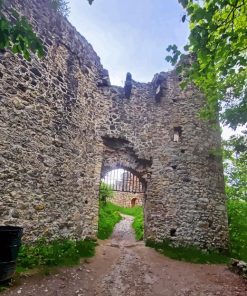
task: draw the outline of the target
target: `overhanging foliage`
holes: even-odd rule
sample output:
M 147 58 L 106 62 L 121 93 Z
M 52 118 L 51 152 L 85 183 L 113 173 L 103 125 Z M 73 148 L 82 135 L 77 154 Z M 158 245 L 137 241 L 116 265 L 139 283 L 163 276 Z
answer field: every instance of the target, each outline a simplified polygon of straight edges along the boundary
M 192 65 L 189 71 L 182 63 L 177 69 L 184 73 L 186 78 L 186 82 L 193 82 L 205 95 L 207 99 L 207 105 L 202 112 L 203 118 L 215 119 L 219 107 L 222 106 L 221 102 L 224 102 L 224 110 L 221 116 L 221 120 L 235 129 L 239 125 L 244 125 L 247 121 L 247 91 L 246 87 L 247 83 L 247 32 L 246 28 L 247 18 L 247 0 L 206 0 L 202 1 L 188 0 L 178 0 L 182 5 L 186 12 L 182 18 L 182 22 L 189 21 L 190 32 L 188 44 L 184 48 L 192 58 Z M 176 45 L 171 45 L 167 50 L 172 54 L 165 59 L 175 65 L 183 55 Z

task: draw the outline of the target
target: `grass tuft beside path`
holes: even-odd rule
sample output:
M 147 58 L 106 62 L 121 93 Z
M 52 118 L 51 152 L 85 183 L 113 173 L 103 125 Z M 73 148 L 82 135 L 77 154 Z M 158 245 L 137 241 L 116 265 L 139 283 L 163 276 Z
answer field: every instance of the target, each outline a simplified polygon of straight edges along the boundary
M 109 238 L 113 231 L 115 224 L 119 222 L 121 219 L 120 213 L 128 215 L 134 216 L 134 221 L 132 225 L 135 232 L 135 236 L 137 240 L 142 240 L 143 238 L 143 208 L 139 206 L 138 206 L 131 208 L 124 208 L 114 204 L 110 202 L 105 203 L 107 204 L 100 203 L 99 220 L 98 238 L 102 239 L 106 239 Z
M 125 208 L 115 205 L 112 206 L 116 209 L 114 210 L 116 210 L 123 214 L 129 215 L 134 217 L 134 221 L 132 225 L 133 228 L 135 233 L 135 237 L 138 241 L 143 239 L 144 231 L 143 211 L 143 207 L 139 206 L 136 206 L 132 208 Z
M 97 237 L 102 240 L 106 239 L 110 237 L 116 224 L 122 219 L 120 214 L 118 210 L 116 209 L 112 203 L 106 203 L 100 202 L 99 217 L 98 228 L 98 232 Z
M 146 245 L 153 248 L 158 251 L 162 254 L 170 258 L 177 260 L 195 263 L 214 263 L 221 264 L 228 263 L 230 258 L 226 256 L 215 251 L 202 251 L 202 250 L 195 247 L 190 246 L 186 247 L 175 247 L 170 245 L 170 242 L 165 241 L 161 243 L 157 243 L 152 241 L 148 241 L 147 240 Z
M 18 256 L 17 267 L 17 271 L 21 272 L 29 269 L 43 267 L 72 266 L 79 264 L 81 258 L 88 258 L 94 256 L 95 252 L 96 242 L 91 240 L 57 240 L 50 242 L 46 242 L 43 240 L 39 241 L 29 245 L 25 244 L 22 245 Z

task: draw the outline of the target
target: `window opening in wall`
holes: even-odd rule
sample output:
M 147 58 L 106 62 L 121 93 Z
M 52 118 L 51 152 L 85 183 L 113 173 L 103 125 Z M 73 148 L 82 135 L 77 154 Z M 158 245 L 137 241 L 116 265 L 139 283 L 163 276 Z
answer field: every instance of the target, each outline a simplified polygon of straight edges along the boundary
M 170 236 L 172 237 L 176 236 L 176 230 L 177 229 L 173 228 L 171 229 L 170 230 Z
M 173 140 L 174 142 L 178 142 L 181 141 L 182 131 L 182 127 L 178 126 L 180 127 L 174 127 L 174 133 Z

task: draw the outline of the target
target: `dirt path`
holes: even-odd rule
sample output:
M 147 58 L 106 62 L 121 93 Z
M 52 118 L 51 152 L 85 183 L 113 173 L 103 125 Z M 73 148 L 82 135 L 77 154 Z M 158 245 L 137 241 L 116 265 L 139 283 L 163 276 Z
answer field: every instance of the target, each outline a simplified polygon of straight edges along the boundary
M 236 275 L 227 270 L 226 266 L 222 265 L 203 265 L 186 263 L 172 260 L 161 255 L 149 248 L 145 247 L 143 243 L 135 241 L 131 225 L 133 218 L 125 215 L 124 218 L 116 227 L 111 240 L 102 242 L 97 249 L 97 253 L 95 257 L 78 267 L 62 269 L 56 274 L 42 278 L 34 277 L 23 280 L 21 285 L 2 294 L 6 296 L 20 295 L 29 296 L 129 296 L 212 296 L 216 295 L 229 296 L 247 296 L 247 286 L 246 282 Z

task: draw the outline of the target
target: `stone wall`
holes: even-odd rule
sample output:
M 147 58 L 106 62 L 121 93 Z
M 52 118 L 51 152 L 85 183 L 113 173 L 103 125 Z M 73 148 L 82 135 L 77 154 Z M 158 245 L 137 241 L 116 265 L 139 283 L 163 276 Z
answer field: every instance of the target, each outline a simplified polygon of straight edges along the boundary
M 96 236 L 98 219 L 98 192 L 100 178 L 109 170 L 121 167 L 132 170 L 146 181 L 147 187 L 144 201 L 145 225 L 145 239 L 152 239 L 158 241 L 168 238 L 179 244 L 191 244 L 206 248 L 226 248 L 228 241 L 227 220 L 226 213 L 222 162 L 212 152 L 220 148 L 220 133 L 210 127 L 209 123 L 199 119 L 198 112 L 204 104 L 204 97 L 191 87 L 183 91 L 179 87 L 181 78 L 176 75 L 175 71 L 157 74 L 151 83 L 139 83 L 132 80 L 129 75 L 124 88 L 109 85 L 109 79 L 92 47 L 72 26 L 68 21 L 58 15 L 48 7 L 49 0 L 37 1 L 33 0 L 25 1 L 9 0 L 8 2 L 29 18 L 45 45 L 46 55 L 41 61 L 34 57 L 30 63 L 8 52 L 1 52 L 0 63 L 0 151 L 1 155 L 0 164 L 0 224 L 24 225 L 25 231 L 25 240 L 34 240 L 40 237 L 74 237 L 79 238 Z
M 113 203 L 122 207 L 127 207 L 129 208 L 135 206 L 142 206 L 143 204 L 144 195 L 143 193 L 139 193 L 125 192 L 116 191 L 115 193 L 114 191 L 114 196 L 111 198 L 109 198 L 109 201 Z
M 103 70 L 100 60 L 86 40 L 78 34 L 68 21 L 60 17 L 49 8 L 46 0 L 38 1 L 9 1 L 19 11 L 28 16 L 44 43 L 46 54 L 45 58 L 41 60 L 33 57 L 31 63 L 8 52 L 1 53 L 0 74 L 1 79 L 0 88 L 0 100 L 1 108 L 0 119 L 1 131 L 0 135 L 1 151 L 1 179 L 0 224 L 16 224 L 25 226 L 25 239 L 32 240 L 42 236 L 51 237 L 72 235 L 76 237 L 95 236 L 97 229 L 97 182 L 99 178 L 94 171 L 98 162 L 95 144 L 95 132 L 96 110 L 100 102 L 97 84 L 101 82 L 101 74 Z

